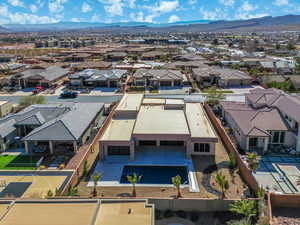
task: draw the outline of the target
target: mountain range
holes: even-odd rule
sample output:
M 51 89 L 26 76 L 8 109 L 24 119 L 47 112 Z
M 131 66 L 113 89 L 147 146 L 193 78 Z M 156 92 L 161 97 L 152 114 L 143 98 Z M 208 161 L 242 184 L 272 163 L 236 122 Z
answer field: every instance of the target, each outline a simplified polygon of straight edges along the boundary
M 190 21 L 182 21 L 174 23 L 161 24 L 141 22 L 107 23 L 76 22 L 63 22 L 47 24 L 5 24 L 0 27 L 0 33 L 19 32 L 34 32 L 81 31 L 86 31 L 88 30 L 98 32 L 122 32 L 126 33 L 141 32 L 210 32 L 233 31 L 255 32 L 256 31 L 300 31 L 300 15 L 286 15 L 284 16 L 272 17 L 270 16 L 259 18 L 244 20 L 239 20 L 229 21 L 225 20 L 219 21 L 204 20 Z

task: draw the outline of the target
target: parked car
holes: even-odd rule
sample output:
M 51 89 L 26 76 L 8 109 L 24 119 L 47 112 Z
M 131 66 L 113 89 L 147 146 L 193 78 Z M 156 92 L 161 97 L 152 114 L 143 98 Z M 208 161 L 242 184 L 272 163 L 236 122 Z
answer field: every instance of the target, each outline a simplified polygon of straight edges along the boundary
M 38 86 L 33 90 L 33 94 L 37 94 L 45 90 L 44 89 L 42 86 Z
M 61 93 L 60 97 L 63 98 L 76 98 L 78 95 L 78 93 L 73 91 L 63 91 L 65 92 Z

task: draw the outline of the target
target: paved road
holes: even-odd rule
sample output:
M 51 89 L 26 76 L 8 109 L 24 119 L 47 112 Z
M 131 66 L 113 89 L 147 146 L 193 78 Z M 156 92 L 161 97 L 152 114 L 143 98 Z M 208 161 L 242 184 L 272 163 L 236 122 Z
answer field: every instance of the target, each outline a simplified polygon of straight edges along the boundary
M 81 95 L 74 99 L 62 99 L 58 97 L 60 96 L 45 96 L 47 100 L 48 103 L 59 102 L 96 102 L 111 103 L 120 100 L 122 96 L 121 95 L 101 96 L 85 96 Z M 186 94 L 187 95 L 146 95 L 147 97 L 164 98 L 183 98 L 187 100 L 198 102 L 203 102 L 205 98 L 205 95 L 201 94 L 194 94 L 190 95 Z M 18 103 L 22 97 L 23 96 L 0 96 L 0 101 L 5 101 L 3 100 L 9 101 L 13 103 Z M 226 95 L 226 100 L 231 101 L 244 101 L 245 99 L 244 95 Z

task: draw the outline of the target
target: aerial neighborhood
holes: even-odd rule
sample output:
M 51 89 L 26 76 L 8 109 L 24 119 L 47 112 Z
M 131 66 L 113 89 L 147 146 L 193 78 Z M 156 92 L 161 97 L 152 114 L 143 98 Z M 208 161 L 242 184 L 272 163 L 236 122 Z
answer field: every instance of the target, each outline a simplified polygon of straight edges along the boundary
M 300 20 L 299 16 L 288 15 L 280 17 L 266 17 L 233 21 L 220 21 L 191 24 L 171 23 L 167 25 L 144 23 L 133 25 L 107 23 L 96 25 L 78 22 L 24 25 L 10 24 L 0 26 L 0 224 L 7 225 L 47 224 L 76 225 L 295 225 L 300 225 Z M 116 4 L 105 2 L 105 7 Z M 86 12 L 92 10 L 85 5 Z

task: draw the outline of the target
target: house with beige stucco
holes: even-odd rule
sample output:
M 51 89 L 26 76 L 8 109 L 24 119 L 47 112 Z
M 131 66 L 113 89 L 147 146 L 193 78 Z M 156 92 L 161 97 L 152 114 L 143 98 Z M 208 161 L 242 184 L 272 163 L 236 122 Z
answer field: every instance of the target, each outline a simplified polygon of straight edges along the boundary
M 100 145 L 104 153 L 102 157 L 117 156 L 126 156 L 133 160 L 136 153 L 146 148 L 157 149 L 158 152 L 161 149 L 170 149 L 170 155 L 173 149 L 180 148 L 188 158 L 194 155 L 215 155 L 215 147 L 218 140 L 217 136 L 201 104 L 199 103 L 187 103 L 180 99 L 163 99 L 145 98 L 143 94 L 125 94 L 116 108 L 112 119 L 100 140 Z

